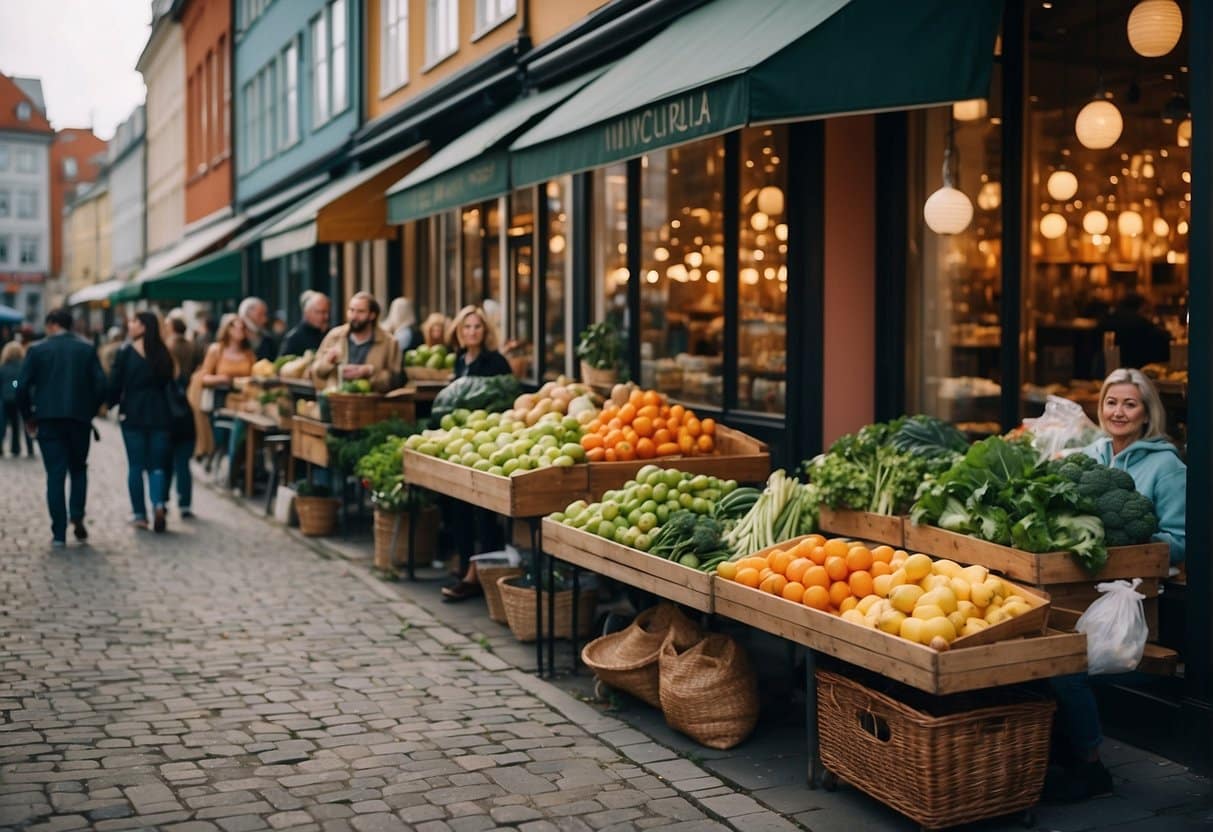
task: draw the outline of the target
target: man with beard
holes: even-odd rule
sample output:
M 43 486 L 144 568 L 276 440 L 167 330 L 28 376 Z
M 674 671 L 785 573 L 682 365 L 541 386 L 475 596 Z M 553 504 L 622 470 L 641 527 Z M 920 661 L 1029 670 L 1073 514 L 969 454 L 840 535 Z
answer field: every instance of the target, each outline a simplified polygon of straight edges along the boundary
M 312 376 L 317 389 L 337 388 L 342 382 L 364 379 L 370 382 L 373 391 L 383 393 L 390 390 L 400 365 L 400 352 L 396 341 L 378 326 L 380 307 L 375 298 L 366 292 L 358 292 L 350 298 L 347 308 L 347 323 L 329 330 L 320 346 L 317 358 L 312 367 Z

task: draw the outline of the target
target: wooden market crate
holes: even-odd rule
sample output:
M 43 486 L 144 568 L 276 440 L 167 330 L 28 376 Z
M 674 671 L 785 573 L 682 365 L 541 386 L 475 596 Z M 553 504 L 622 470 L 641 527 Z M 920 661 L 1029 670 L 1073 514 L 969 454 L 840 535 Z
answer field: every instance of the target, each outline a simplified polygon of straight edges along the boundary
M 416 410 L 415 399 L 412 391 L 406 388 L 400 388 L 390 392 L 378 400 L 376 407 L 376 422 L 385 421 L 395 418 L 408 422 L 416 422 Z
M 645 465 L 656 465 L 662 468 L 672 468 L 694 474 L 704 474 L 735 480 L 744 483 L 761 483 L 767 479 L 771 471 L 770 453 L 767 444 L 742 432 L 719 424 L 716 430 L 716 454 L 686 457 L 680 456 L 622 462 L 595 462 L 589 464 L 589 494 L 597 496 L 608 490 L 620 488 Z
M 291 419 L 291 452 L 293 457 L 324 468 L 329 467 L 329 455 L 326 440 L 329 424 L 311 418 L 296 416 Z
M 713 613 L 713 576 L 602 538 L 545 518 L 542 527 L 543 550 L 550 556 L 703 612 Z
M 448 383 L 454 379 L 454 371 L 446 369 L 435 369 L 426 367 L 410 366 L 406 366 L 404 369 L 405 374 L 410 381 L 422 381 Z
M 587 495 L 587 465 L 541 468 L 510 476 L 500 476 L 406 449 L 402 452 L 404 477 L 407 483 L 437 492 L 508 517 L 536 517 L 564 509 L 568 504 Z
M 331 392 L 327 394 L 328 404 L 333 427 L 339 430 L 358 430 L 380 421 L 379 414 L 380 405 L 383 395 L 374 393 L 363 394 Z
M 880 514 L 846 509 L 834 509 L 822 504 L 819 508 L 819 526 L 823 533 L 831 534 L 880 543 L 900 548 L 905 545 L 904 527 L 908 519 L 901 516 Z

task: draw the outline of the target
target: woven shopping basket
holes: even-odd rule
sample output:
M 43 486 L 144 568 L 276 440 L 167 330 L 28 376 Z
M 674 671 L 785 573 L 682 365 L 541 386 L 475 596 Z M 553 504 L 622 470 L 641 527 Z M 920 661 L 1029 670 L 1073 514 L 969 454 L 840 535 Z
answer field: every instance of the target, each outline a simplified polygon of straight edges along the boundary
M 719 749 L 729 749 L 743 741 L 753 730 L 759 716 L 759 703 L 756 680 L 745 654 L 735 640 L 724 634 L 709 634 L 693 646 L 681 652 L 669 638 L 662 645 L 659 662 L 659 688 L 660 702 L 667 724 L 706 746 Z
M 928 829 L 946 828 L 1025 810 L 1038 802 L 1046 773 L 1054 702 L 1049 699 L 1020 697 L 1015 701 L 934 716 L 837 673 L 818 670 L 818 715 L 821 761 L 828 770 Z
M 507 624 L 506 612 L 498 584 L 498 580 L 503 577 L 514 577 L 521 576 L 524 570 L 520 567 L 514 567 L 503 565 L 481 565 L 477 564 L 477 574 L 481 586 L 483 590 L 490 619 L 498 623 Z
M 587 644 L 582 651 L 582 660 L 604 684 L 632 695 L 655 707 L 661 707 L 659 691 L 659 658 L 662 646 L 669 639 L 678 650 L 684 650 L 700 640 L 702 635 L 697 625 L 684 616 L 677 606 L 669 602 L 663 602 L 641 612 L 629 626 L 618 632 L 605 635 Z
M 360 394 L 331 392 L 326 395 L 332 426 L 339 430 L 359 430 L 379 420 L 379 403 L 382 398 L 380 394 Z
M 535 591 L 533 587 L 515 586 L 519 576 L 498 578 L 498 585 L 508 625 L 516 638 L 523 642 L 535 641 L 536 636 Z M 562 590 L 555 593 L 555 637 L 560 638 L 570 638 L 572 634 L 572 590 Z M 594 617 L 597 598 L 596 589 L 580 589 L 578 635 L 583 637 L 589 634 Z M 542 615 L 541 624 L 543 632 L 547 632 L 549 595 L 545 592 L 542 601 Z

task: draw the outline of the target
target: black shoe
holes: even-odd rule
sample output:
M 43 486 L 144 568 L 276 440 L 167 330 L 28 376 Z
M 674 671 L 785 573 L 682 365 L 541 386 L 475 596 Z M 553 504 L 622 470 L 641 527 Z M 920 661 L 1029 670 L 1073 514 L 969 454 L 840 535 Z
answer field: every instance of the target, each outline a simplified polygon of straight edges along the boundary
M 166 509 L 162 507 L 155 509 L 153 528 L 154 532 L 159 533 L 165 532 L 166 528 Z
M 1100 761 L 1082 761 L 1074 766 L 1066 768 L 1053 767 L 1046 777 L 1044 788 L 1043 801 L 1051 803 L 1072 803 L 1081 802 L 1113 791 L 1113 782 L 1110 774 Z
M 76 540 L 82 542 L 88 540 L 88 533 L 83 520 L 73 521 L 73 533 Z
M 483 595 L 483 589 L 478 582 L 470 582 L 461 580 L 452 587 L 444 587 L 442 590 L 443 602 L 456 602 L 465 600 Z
M 193 519 L 195 516 L 193 512 L 189 508 L 185 508 L 180 510 L 180 515 L 181 519 Z

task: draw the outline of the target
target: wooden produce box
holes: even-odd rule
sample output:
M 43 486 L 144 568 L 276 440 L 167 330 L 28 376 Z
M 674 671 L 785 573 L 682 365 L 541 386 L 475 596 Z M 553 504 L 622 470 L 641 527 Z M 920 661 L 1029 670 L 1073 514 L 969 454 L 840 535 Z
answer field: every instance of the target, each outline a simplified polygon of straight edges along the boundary
M 905 525 L 905 548 L 939 557 L 948 558 L 964 564 L 980 564 L 1009 578 L 1038 586 L 1058 584 L 1087 583 L 1119 579 L 1167 577 L 1169 569 L 1169 548 L 1164 542 L 1108 548 L 1108 561 L 1102 570 L 1094 575 L 1086 571 L 1072 554 L 1067 552 L 1033 553 L 992 543 L 931 526 L 917 526 L 907 521 Z
M 823 504 L 819 506 L 819 527 L 824 533 L 880 543 L 899 548 L 904 548 L 904 527 L 908 518 L 844 509 L 833 509 Z
M 545 518 L 542 527 L 543 550 L 553 557 L 703 612 L 713 613 L 713 576 L 608 540 Z
M 454 371 L 446 369 L 435 369 L 426 367 L 412 366 L 405 366 L 404 371 L 406 376 L 411 382 L 423 381 L 447 383 L 454 379 Z
M 498 476 L 404 448 L 403 455 L 404 482 L 449 496 L 508 517 L 534 517 L 562 510 L 570 503 L 586 496 L 588 475 L 586 465 L 541 468 L 510 476 Z
M 376 421 L 386 421 L 394 418 L 398 418 L 406 422 L 416 422 L 416 409 L 413 391 L 407 388 L 400 388 L 388 393 L 377 402 Z
M 291 423 L 291 451 L 293 457 L 324 468 L 329 467 L 329 455 L 326 440 L 329 424 L 301 416 L 294 416 Z
M 680 456 L 622 462 L 595 462 L 589 464 L 589 494 L 600 495 L 606 491 L 621 487 L 646 465 L 655 465 L 662 468 L 672 468 L 689 473 L 710 475 L 745 483 L 764 483 L 771 472 L 769 447 L 764 443 L 742 432 L 719 424 L 716 430 L 716 454 L 686 457 Z

